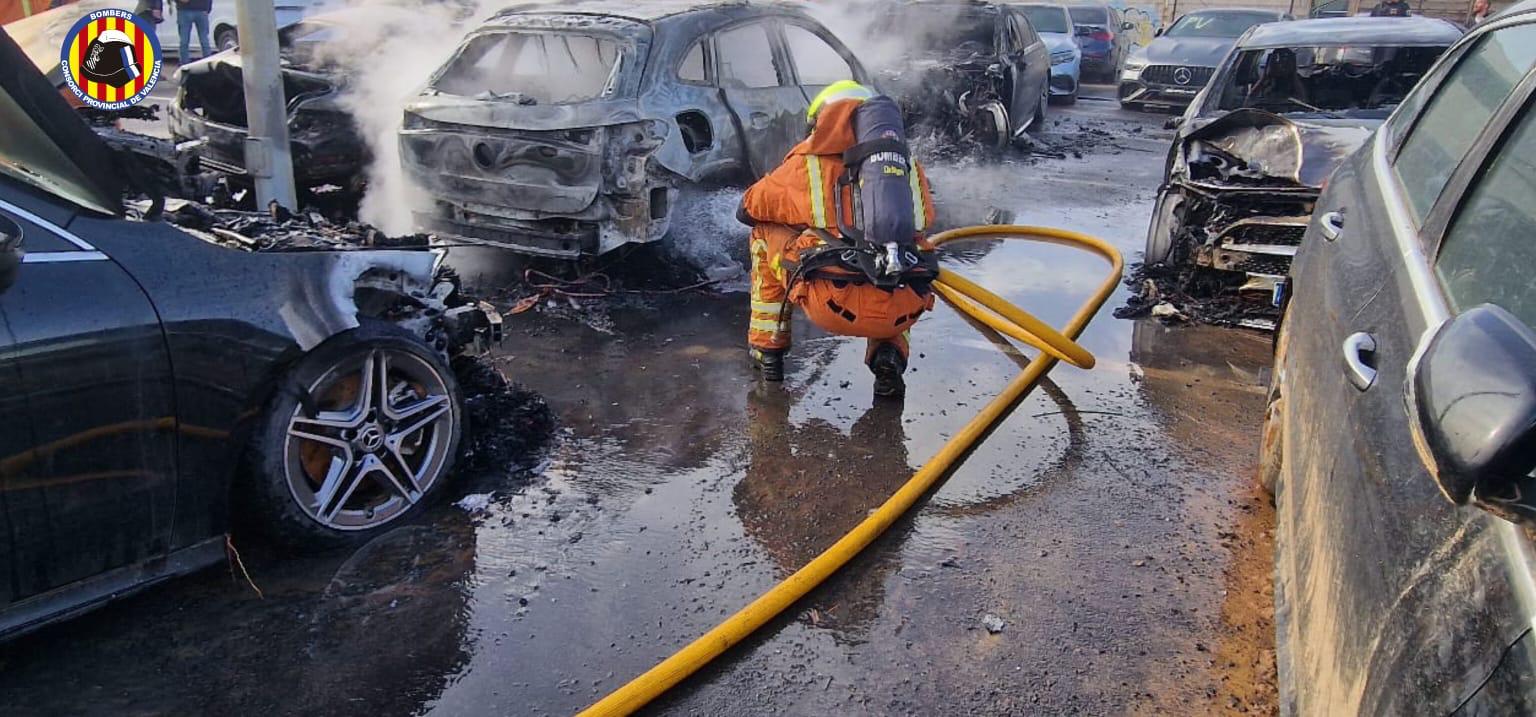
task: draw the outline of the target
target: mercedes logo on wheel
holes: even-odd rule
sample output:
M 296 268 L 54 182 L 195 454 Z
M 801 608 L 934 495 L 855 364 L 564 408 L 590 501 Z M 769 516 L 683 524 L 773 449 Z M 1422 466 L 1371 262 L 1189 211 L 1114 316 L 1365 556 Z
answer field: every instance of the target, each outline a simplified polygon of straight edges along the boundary
M 1193 78 L 1191 70 L 1186 67 L 1178 67 L 1173 73 L 1174 82 L 1180 85 L 1189 85 Z

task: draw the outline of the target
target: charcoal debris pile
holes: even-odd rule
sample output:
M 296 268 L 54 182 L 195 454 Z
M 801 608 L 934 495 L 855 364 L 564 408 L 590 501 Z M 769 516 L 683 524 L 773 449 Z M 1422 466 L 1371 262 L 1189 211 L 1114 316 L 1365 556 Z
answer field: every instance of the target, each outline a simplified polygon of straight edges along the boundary
M 166 205 L 164 219 L 185 229 L 205 232 L 227 246 L 252 251 L 293 251 L 316 250 L 422 248 L 429 246 L 429 236 L 425 234 L 390 236 L 370 225 L 356 221 L 334 221 L 315 211 L 293 213 L 276 205 L 266 213 L 215 207 L 188 201 L 169 200 Z
M 465 398 L 466 422 L 460 468 L 471 473 L 481 473 L 531 465 L 535 456 L 548 445 L 555 428 L 554 414 L 541 396 L 521 385 L 510 382 L 487 358 L 465 355 L 454 360 L 453 366 Z
M 1114 316 L 1121 319 L 1156 318 L 1166 323 L 1196 322 L 1213 325 L 1268 330 L 1274 330 L 1279 311 L 1268 301 L 1259 299 L 1250 292 L 1241 292 L 1242 276 L 1186 264 L 1178 266 L 1157 263 L 1132 265 L 1125 283 L 1134 292 L 1125 305 L 1115 310 Z

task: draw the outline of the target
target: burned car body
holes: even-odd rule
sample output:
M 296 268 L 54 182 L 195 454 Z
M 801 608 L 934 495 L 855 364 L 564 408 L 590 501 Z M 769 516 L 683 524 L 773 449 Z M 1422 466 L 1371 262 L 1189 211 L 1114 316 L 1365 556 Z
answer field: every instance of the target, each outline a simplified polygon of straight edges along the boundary
M 384 6 L 366 11 L 352 10 L 321 14 L 279 29 L 279 49 L 285 97 L 287 101 L 289 139 L 296 184 L 303 188 L 329 184 L 360 191 L 360 183 L 372 155 L 351 114 L 338 102 L 347 77 L 339 57 L 327 50 L 353 27 L 361 24 L 350 20 L 366 13 L 369 26 L 380 26 L 379 14 L 387 13 L 382 26 L 402 28 L 408 25 L 408 14 Z M 200 152 L 202 167 L 238 178 L 246 177 L 245 141 L 248 133 L 241 55 L 236 48 L 181 67 L 178 74 L 180 88 L 168 112 L 169 131 L 175 141 L 207 140 Z
M 1460 31 L 1444 21 L 1421 18 L 1338 18 L 1260 25 L 1247 33 L 1180 121 L 1148 233 L 1145 263 L 1225 272 L 1216 284 L 1220 290 L 1255 291 L 1268 295 L 1284 277 L 1309 222 L 1319 192 L 1338 164 L 1368 138 L 1442 52 L 1460 37 Z M 1257 320 L 1255 326 L 1270 328 L 1273 321 Z
M 967 141 L 1000 148 L 1032 127 L 1043 124 L 1050 89 L 1051 51 L 1021 10 L 1011 6 L 965 0 L 927 0 L 871 7 L 880 17 L 871 26 L 870 46 L 895 43 L 901 51 L 879 53 L 892 61 L 877 69 L 881 88 L 901 100 L 910 136 L 944 142 Z
M 460 305 L 434 251 L 363 249 L 257 252 L 234 248 L 218 237 L 132 216 L 121 197 L 155 190 L 136 183 L 135 158 L 112 149 L 77 116 L 0 29 L 0 378 L 6 388 L 0 402 L 0 640 L 224 559 L 232 520 L 298 548 L 367 539 L 420 510 L 441 491 L 456 457 L 465 404 L 446 361 L 472 331 L 474 310 Z
M 744 184 L 768 172 L 805 133 L 805 109 L 821 88 L 841 79 L 869 80 L 866 72 L 845 46 L 801 10 L 789 5 L 729 3 L 697 5 L 665 3 L 626 4 L 599 1 L 557 5 L 529 5 L 505 9 L 472 31 L 451 59 L 435 73 L 424 92 L 406 106 L 399 138 L 404 172 L 431 197 L 428 206 L 414 207 L 418 227 L 456 240 L 491 244 L 539 255 L 566 258 L 598 255 L 626 245 L 658 241 L 668 232 L 679 187 L 690 184 Z

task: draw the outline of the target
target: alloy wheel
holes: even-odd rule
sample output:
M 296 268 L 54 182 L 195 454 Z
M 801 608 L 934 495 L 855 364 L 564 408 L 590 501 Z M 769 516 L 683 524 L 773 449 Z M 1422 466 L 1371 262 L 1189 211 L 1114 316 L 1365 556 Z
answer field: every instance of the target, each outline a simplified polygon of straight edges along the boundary
M 345 531 L 369 530 L 397 519 L 427 495 L 446 467 L 459 413 L 445 381 L 436 368 L 422 358 L 403 350 L 375 349 L 327 371 L 308 387 L 308 401 L 300 401 L 289 421 L 284 450 L 287 485 L 295 501 L 310 518 L 329 528 Z

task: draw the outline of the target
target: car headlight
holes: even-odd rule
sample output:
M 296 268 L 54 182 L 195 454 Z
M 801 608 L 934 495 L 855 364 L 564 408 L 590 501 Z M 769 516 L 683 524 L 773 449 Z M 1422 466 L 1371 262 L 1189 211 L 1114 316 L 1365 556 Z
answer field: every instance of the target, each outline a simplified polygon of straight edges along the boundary
M 1070 62 L 1075 59 L 1077 55 L 1077 50 L 1068 50 L 1053 52 L 1050 56 L 1050 61 L 1053 66 Z
M 1136 60 L 1127 60 L 1123 66 L 1123 70 L 1130 72 L 1139 72 L 1145 69 L 1148 63 L 1143 60 Z

